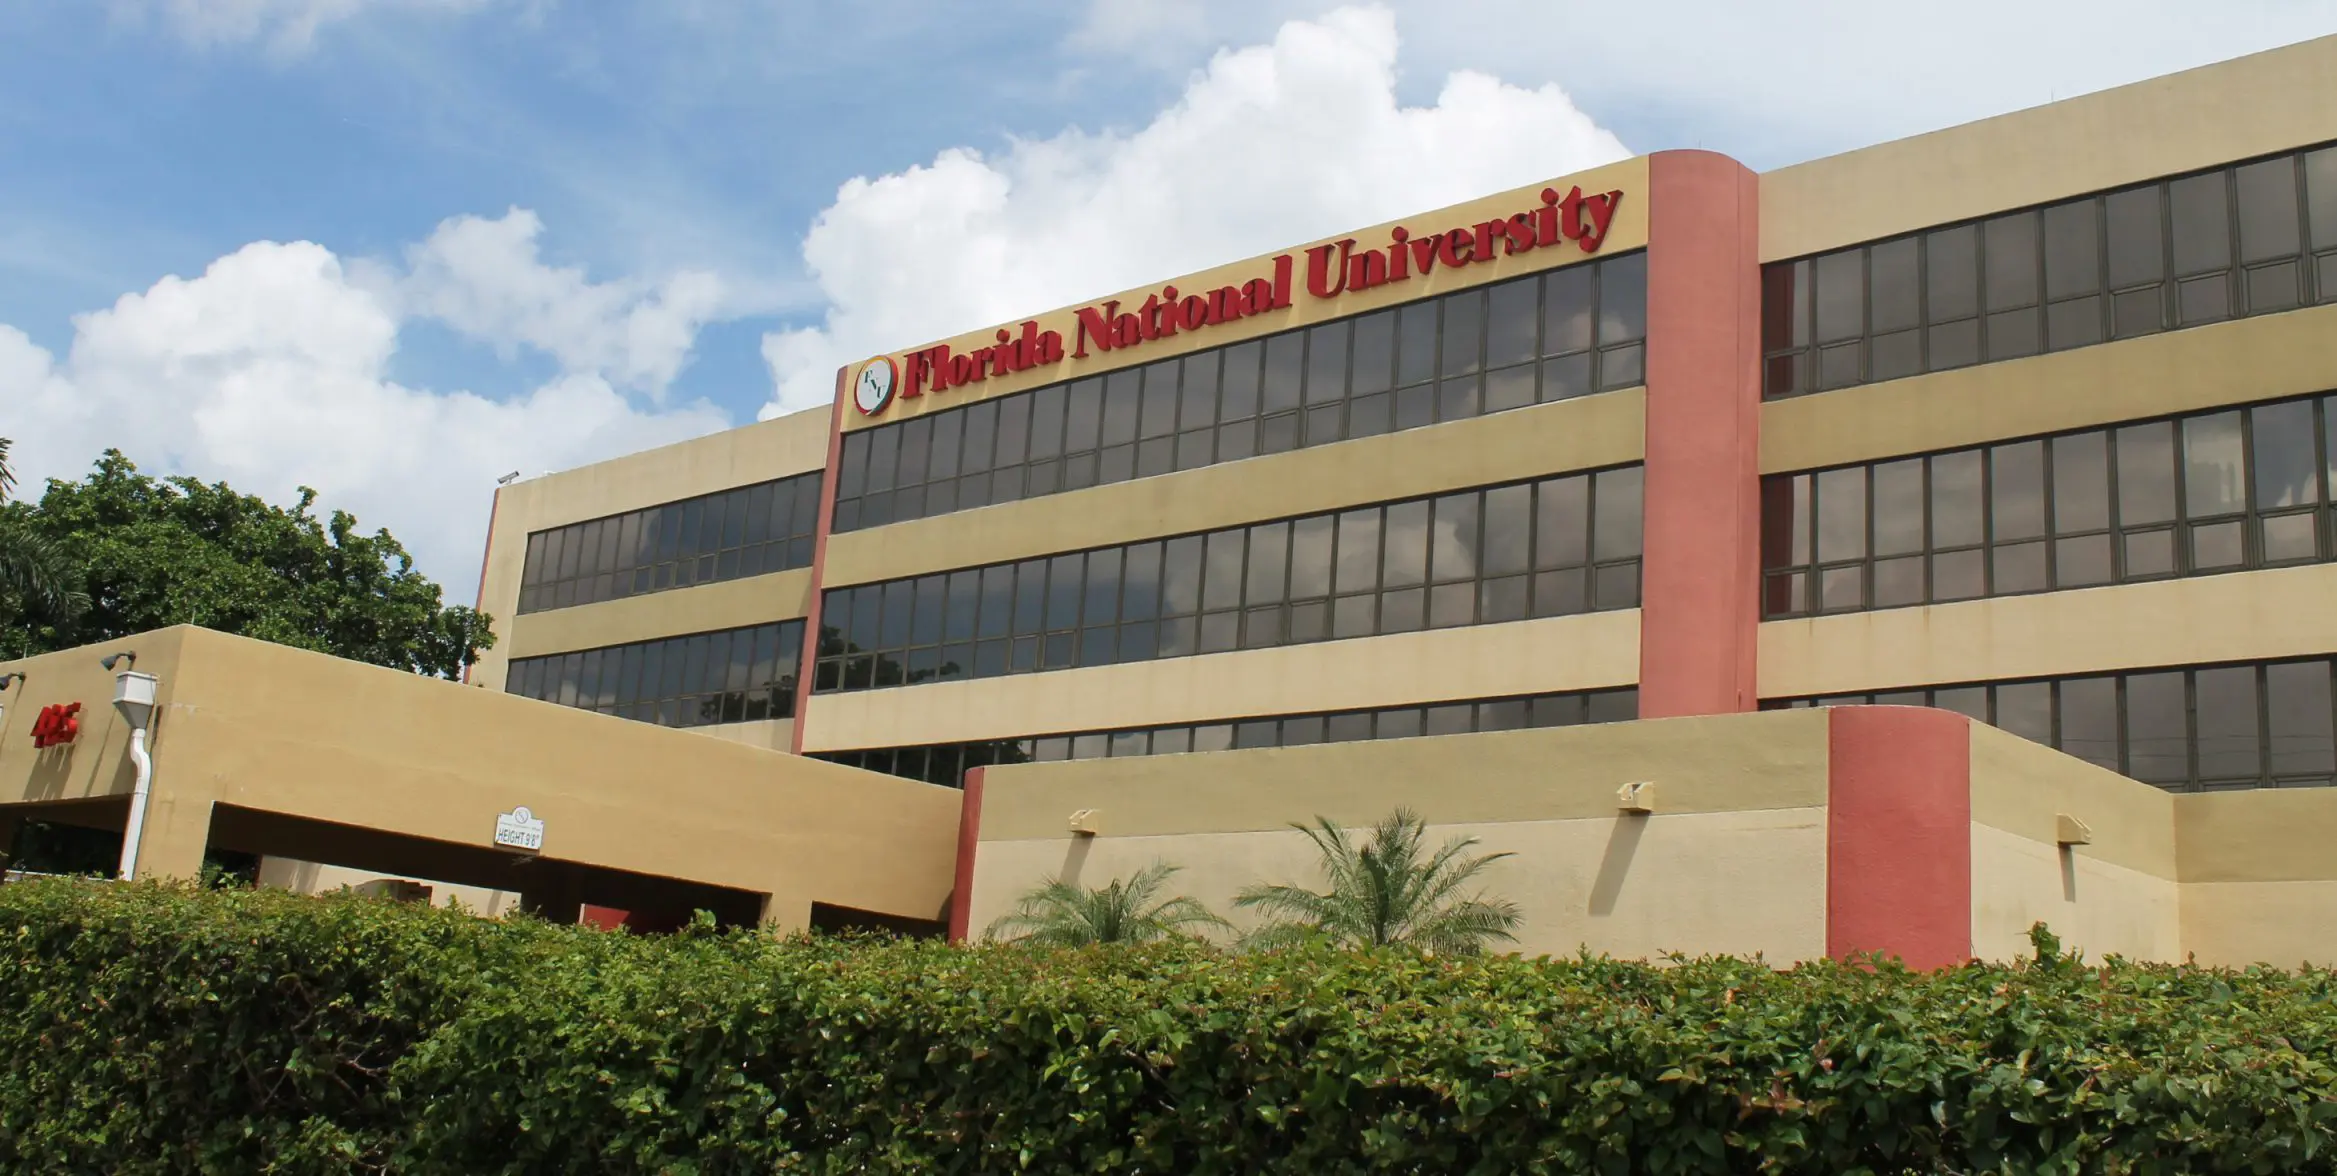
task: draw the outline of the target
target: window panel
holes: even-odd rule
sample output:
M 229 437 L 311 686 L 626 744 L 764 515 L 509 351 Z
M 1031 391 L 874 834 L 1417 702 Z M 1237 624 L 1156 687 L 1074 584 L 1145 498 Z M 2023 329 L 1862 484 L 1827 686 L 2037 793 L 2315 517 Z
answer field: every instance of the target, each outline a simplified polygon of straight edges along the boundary
M 2027 538 L 2042 535 L 2045 529 L 2044 448 L 2040 441 L 1994 446 L 1991 451 L 1990 470 L 1993 538 L 1998 540 Z
M 1633 466 L 1599 472 L 1594 479 L 1594 506 L 1596 514 L 1593 529 L 1594 557 L 1604 561 L 1638 556 L 1642 549 L 1643 491 L 1643 467 Z
M 1297 407 L 1300 403 L 1303 377 L 1304 335 L 1299 332 L 1289 332 L 1266 339 L 1264 370 L 1262 382 L 1262 412 L 1272 413 Z
M 1084 586 L 1084 555 L 1075 553 L 1049 559 L 1045 628 L 1050 631 L 1068 630 L 1077 627 Z
M 1646 336 L 1647 256 L 1643 251 L 1603 260 L 1597 266 L 1599 321 L 1599 344 L 1603 345 L 1640 340 Z
M 2258 510 L 2311 505 L 2319 500 L 2319 462 L 2315 447 L 2314 406 L 2311 401 L 2297 401 L 2284 404 L 2259 406 L 2249 411 L 2251 454 L 2256 504 Z
M 2174 425 L 2163 422 L 2119 428 L 2115 434 L 2117 459 L 2119 524 L 2125 526 L 2171 520 L 2175 513 Z
M 1818 559 L 1822 564 L 1866 555 L 1866 472 L 1863 467 L 1827 471 L 1816 476 L 1818 514 Z
M 2251 262 L 2297 254 L 2302 247 L 2296 160 L 2292 157 L 2282 157 L 2237 168 L 2235 178 L 2241 262 Z
M 1536 487 L 1535 566 L 1541 568 L 1576 566 L 1588 562 L 1590 478 L 1577 475 L 1540 482 Z
M 2165 784 L 2180 783 L 2190 778 L 2189 749 L 2185 675 L 2180 672 L 2127 675 L 2124 681 L 2127 774 L 2145 782 Z
M 1479 497 L 1474 492 L 1442 497 L 1435 501 L 1433 524 L 1431 530 L 1432 544 L 1431 573 L 1435 580 L 1444 581 L 1476 578 L 1478 567 L 1476 555 L 1479 536 Z
M 2101 259 L 2098 202 L 2090 197 L 2049 207 L 2042 212 L 2045 294 L 2047 299 L 2058 300 L 2099 292 L 2101 285 Z
M 1985 304 L 1990 312 L 2032 305 L 2039 301 L 2039 269 L 2041 254 L 2038 238 L 2038 221 L 2035 213 L 2024 212 L 1992 219 L 1983 225 Z
M 2161 281 L 2166 273 L 2165 241 L 2159 188 L 2154 185 L 2109 194 L 2105 199 L 2108 248 L 2108 277 L 2113 290 Z
M 1536 337 L 1540 280 L 1534 276 L 1496 284 L 1487 293 L 1485 363 L 1488 368 L 1503 368 L 1533 360 L 1537 357 Z
M 1594 299 L 1593 294 L 1594 266 L 1578 265 L 1551 271 L 1543 276 L 1541 351 L 1545 357 L 1587 351 L 1593 344 Z
M 1893 332 L 1920 326 L 1920 309 L 1919 238 L 1908 237 L 1871 246 L 1868 251 L 1869 271 L 1868 329 L 1877 333 Z
M 1317 325 L 1307 331 L 1307 356 L 1304 401 L 1309 404 L 1335 403 L 1346 396 L 1347 354 L 1349 327 L 1348 321 L 1340 320 Z
M 2107 434 L 2097 431 L 2055 438 L 2052 443 L 2053 493 L 2053 520 L 2055 532 L 2064 534 L 2109 527 Z
M 1925 493 L 1922 458 L 1914 458 L 1877 465 L 1872 474 L 1874 553 L 1880 557 L 1921 551 L 1924 541 Z
M 1924 237 L 1924 261 L 1926 280 L 1926 319 L 1935 324 L 1968 319 L 1979 313 L 1979 230 L 1975 224 L 1930 231 Z
M 1382 311 L 1355 319 L 1350 381 L 1352 395 L 1359 397 L 1386 391 L 1391 388 L 1394 371 L 1395 311 Z
M 2203 780 L 2258 779 L 2263 772 L 2259 736 L 2256 668 L 2248 666 L 2199 670 L 2194 676 L 2196 706 L 2197 778 Z
M 1814 264 L 1816 339 L 1821 343 L 1854 338 L 1864 330 L 1864 249 L 1851 249 L 1819 257 Z
M 2122 771 L 2116 678 L 2098 677 L 2060 682 L 2056 688 L 2059 731 L 2057 745 L 2059 750 L 2113 771 Z
M 1503 576 L 1527 571 L 1530 563 L 1532 486 L 1518 485 L 1486 491 L 1482 547 L 1479 554 L 1486 576 Z
M 1441 351 L 1440 374 L 1447 377 L 1465 376 L 1481 369 L 1483 357 L 1483 314 L 1484 292 L 1480 290 L 1467 290 L 1440 298 L 1443 323 L 1440 339 Z
M 1327 596 L 1330 592 L 1334 545 L 1334 519 L 1330 516 L 1316 516 L 1296 521 L 1293 526 L 1290 584 L 1290 597 L 1295 600 Z
M 1430 503 L 1421 501 L 1390 505 L 1386 510 L 1382 586 L 1389 588 L 1409 587 L 1421 584 L 1426 580 L 1430 525 Z
M 1377 508 L 1344 512 L 1338 516 L 1338 545 L 1335 588 L 1340 593 L 1368 591 L 1375 587 L 1376 573 L 1380 556 L 1379 545 L 1381 513 Z
M 2330 665 L 2325 660 L 2276 664 L 2266 667 L 2265 698 L 2268 722 L 2268 765 L 2273 776 L 2328 775 L 2337 768 L 2337 740 L 2333 740 Z
M 2245 508 L 2246 487 L 2239 412 L 2231 411 L 2185 420 L 2183 428 L 2185 511 L 2192 518 L 2237 512 Z

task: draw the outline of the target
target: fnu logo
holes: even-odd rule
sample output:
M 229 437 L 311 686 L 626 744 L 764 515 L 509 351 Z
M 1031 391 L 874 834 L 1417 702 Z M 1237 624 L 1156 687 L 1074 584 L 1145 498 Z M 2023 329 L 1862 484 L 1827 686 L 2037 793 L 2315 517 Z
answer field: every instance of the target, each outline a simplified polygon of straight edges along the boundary
M 43 708 L 36 717 L 32 730 L 33 743 L 37 750 L 74 742 L 79 732 L 78 716 L 83 704 L 77 702 L 66 704 L 53 704 Z

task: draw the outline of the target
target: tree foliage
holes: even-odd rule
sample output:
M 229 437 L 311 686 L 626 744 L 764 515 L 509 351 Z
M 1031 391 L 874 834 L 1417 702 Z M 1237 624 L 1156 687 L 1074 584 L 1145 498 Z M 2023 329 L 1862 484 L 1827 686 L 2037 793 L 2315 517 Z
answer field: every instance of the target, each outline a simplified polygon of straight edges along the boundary
M 1083 888 L 1059 878 L 1051 878 L 1021 897 L 1016 907 L 989 927 L 988 937 L 1049 946 L 1077 947 L 1101 944 L 1150 942 L 1193 935 L 1203 930 L 1224 928 L 1226 923 L 1189 896 L 1158 897 L 1179 867 L 1157 861 L 1126 879 L 1115 879 L 1103 887 Z
M 65 620 L 87 604 L 86 596 L 69 587 L 70 567 L 55 545 L 26 525 L 20 513 L 0 511 L 0 600 L 14 599 L 23 611 L 37 619 Z M 11 439 L 0 438 L 0 507 L 5 507 L 16 480 L 8 461 Z
M 0 655 L 12 656 L 82 645 L 176 624 L 194 625 L 440 677 L 457 677 L 493 640 L 486 617 L 465 606 L 445 607 L 439 586 L 413 569 L 411 556 L 386 529 L 364 534 L 353 516 L 339 510 L 322 520 L 310 512 L 317 494 L 306 487 L 289 510 L 215 482 L 146 476 L 118 451 L 108 450 L 82 482 L 51 481 L 38 504 L 15 503 L 4 507 L 6 523 L 39 539 L 64 560 L 72 588 L 87 594 L 87 607 L 65 614 L 36 609 L 26 593 L 0 591 Z
M 1513 941 L 1522 915 L 1514 902 L 1464 892 L 1486 866 L 1511 854 L 1464 855 L 1479 842 L 1473 837 L 1451 839 L 1433 851 L 1426 849 L 1424 820 L 1409 810 L 1399 809 L 1374 827 L 1367 839 L 1357 844 L 1345 828 L 1321 816 L 1311 825 L 1293 825 L 1313 841 L 1328 888 L 1319 892 L 1283 883 L 1247 887 L 1235 898 L 1236 907 L 1258 911 L 1270 920 L 1249 938 L 1253 945 L 1275 947 L 1300 937 L 1320 936 L 1337 945 L 1371 947 L 1403 944 L 1441 953 L 1472 953 L 1495 941 Z

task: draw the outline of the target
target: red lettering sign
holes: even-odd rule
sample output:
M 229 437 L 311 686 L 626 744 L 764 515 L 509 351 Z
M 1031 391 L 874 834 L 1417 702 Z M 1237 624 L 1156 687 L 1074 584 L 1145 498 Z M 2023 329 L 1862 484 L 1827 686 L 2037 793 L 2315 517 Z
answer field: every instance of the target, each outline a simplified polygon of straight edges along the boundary
M 1006 327 L 996 331 L 996 344 L 959 355 L 944 343 L 905 356 L 903 400 L 1075 358 L 1140 346 L 1146 342 L 1293 306 L 1295 257 L 1286 253 L 1272 259 L 1272 273 L 1209 291 L 1184 293 L 1169 285 L 1132 307 L 1116 299 L 1074 310 L 1075 336 L 1068 353 L 1059 332 L 1039 330 L 1035 321 L 1022 322 L 1019 335 Z M 1357 250 L 1355 238 L 1307 249 L 1306 292 L 1321 300 L 1430 273 L 1440 266 L 1455 270 L 1571 240 L 1584 253 L 1596 253 L 1604 243 L 1624 192 L 1585 193 L 1577 186 L 1562 194 L 1555 187 L 1541 190 L 1539 207 L 1502 217 L 1416 236 L 1403 226 L 1392 228 L 1386 247 Z
M 82 704 L 77 702 L 68 704 L 51 704 L 39 712 L 32 730 L 34 745 L 38 750 L 69 743 L 76 738 L 79 728 L 77 716 Z

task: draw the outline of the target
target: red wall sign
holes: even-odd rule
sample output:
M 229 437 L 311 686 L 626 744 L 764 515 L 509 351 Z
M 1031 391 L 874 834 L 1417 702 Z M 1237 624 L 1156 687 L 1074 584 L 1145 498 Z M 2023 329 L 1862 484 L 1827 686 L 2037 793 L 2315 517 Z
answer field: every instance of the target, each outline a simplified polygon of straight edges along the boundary
M 83 704 L 77 702 L 68 704 L 53 704 L 43 708 L 39 713 L 32 729 L 34 747 L 41 749 L 71 743 L 77 737 L 79 726 L 77 715 Z
M 898 398 L 906 399 L 1091 354 L 1089 350 L 1110 351 L 1293 306 L 1296 259 L 1287 253 L 1272 259 L 1270 273 L 1210 291 L 1186 292 L 1168 285 L 1133 307 L 1114 300 L 1076 310 L 1075 338 L 1068 352 L 1060 331 L 1040 330 L 1035 320 L 996 331 L 996 344 L 960 354 L 944 343 L 906 355 Z M 1536 206 L 1506 217 L 1419 235 L 1399 225 L 1391 230 L 1388 244 L 1358 250 L 1355 238 L 1306 249 L 1305 292 L 1317 300 L 1431 273 L 1440 266 L 1449 270 L 1570 241 L 1587 254 L 1601 248 L 1624 192 L 1586 193 L 1577 186 L 1564 193 L 1545 187 Z M 863 415 L 876 415 L 894 400 L 888 388 L 886 396 L 856 403 Z

